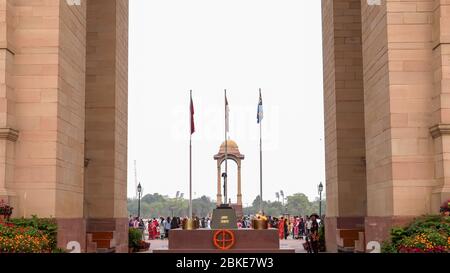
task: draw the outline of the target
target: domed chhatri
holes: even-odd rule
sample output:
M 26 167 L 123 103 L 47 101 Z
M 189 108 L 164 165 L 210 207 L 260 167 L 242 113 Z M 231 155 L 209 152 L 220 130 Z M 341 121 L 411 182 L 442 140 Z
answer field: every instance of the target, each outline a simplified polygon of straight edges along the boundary
M 232 140 L 227 140 L 227 148 L 234 148 L 238 149 L 238 146 L 236 142 Z M 224 141 L 221 145 L 221 150 L 222 148 L 225 149 L 225 143 Z
M 231 204 L 236 210 L 238 216 L 242 216 L 242 205 L 241 182 L 241 166 L 242 162 L 245 158 L 245 155 L 241 154 L 238 146 L 236 142 L 232 140 L 229 140 L 226 142 L 227 154 L 225 156 L 225 142 L 222 143 L 220 147 L 219 153 L 214 156 L 214 158 L 217 162 L 217 204 L 219 207 L 222 203 L 222 165 L 225 160 L 225 158 L 227 155 L 227 159 L 233 161 L 237 164 L 238 170 L 238 174 L 237 180 L 238 184 L 237 199 L 237 203 Z M 226 202 L 228 200 L 223 200 Z
M 236 142 L 232 140 L 227 140 L 227 153 L 229 157 L 229 159 L 233 160 L 238 159 L 243 159 L 246 157 L 240 153 L 239 148 Z M 216 159 L 224 158 L 225 154 L 225 142 L 223 142 L 220 147 L 219 153 L 216 155 L 215 155 L 214 159 L 218 160 Z

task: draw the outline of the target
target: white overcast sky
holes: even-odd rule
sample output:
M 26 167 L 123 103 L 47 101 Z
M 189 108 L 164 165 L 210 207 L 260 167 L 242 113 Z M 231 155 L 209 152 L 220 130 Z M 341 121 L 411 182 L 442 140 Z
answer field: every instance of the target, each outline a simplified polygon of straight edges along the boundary
M 256 122 L 258 89 L 262 87 L 265 117 L 263 121 L 263 163 L 264 199 L 275 200 L 275 192 L 283 190 L 287 195 L 300 192 L 307 194 L 312 199 L 317 198 L 317 185 L 325 178 L 323 106 L 321 1 L 276 0 L 130 0 L 129 71 L 129 112 L 128 197 L 135 196 L 134 161 L 137 160 L 137 175 L 144 188 L 144 194 L 156 192 L 173 197 L 178 190 L 188 197 L 189 171 L 189 89 L 193 90 L 197 133 L 193 137 L 193 167 L 194 199 L 204 195 L 216 198 L 216 163 L 213 159 L 224 139 L 224 89 L 228 89 L 228 99 L 230 106 L 230 138 L 237 142 L 241 152 L 246 155 L 242 168 L 242 187 L 244 203 L 251 203 L 259 193 L 259 128 Z M 235 163 L 229 162 L 229 197 L 236 202 L 237 180 Z

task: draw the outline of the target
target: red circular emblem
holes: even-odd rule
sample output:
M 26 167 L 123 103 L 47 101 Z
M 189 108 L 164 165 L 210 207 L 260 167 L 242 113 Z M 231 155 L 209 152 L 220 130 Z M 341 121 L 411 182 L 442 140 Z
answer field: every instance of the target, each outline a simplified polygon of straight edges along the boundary
M 224 250 L 228 250 L 232 248 L 234 246 L 235 242 L 235 236 L 233 232 L 229 230 L 219 230 L 214 233 L 213 241 L 214 245 L 217 249 Z

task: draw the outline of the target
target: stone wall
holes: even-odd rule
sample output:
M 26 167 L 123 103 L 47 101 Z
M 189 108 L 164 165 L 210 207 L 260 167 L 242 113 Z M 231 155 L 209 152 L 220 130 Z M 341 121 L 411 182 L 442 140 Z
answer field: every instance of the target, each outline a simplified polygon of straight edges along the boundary
M 128 0 L 82 0 L 80 6 L 70 5 L 61 0 L 36 0 L 30 1 L 0 0 L 0 199 L 6 199 L 15 207 L 13 217 L 56 217 L 59 225 L 58 244 L 64 248 L 68 241 L 79 241 L 85 250 L 87 218 L 95 217 L 112 219 L 112 229 L 118 234 L 115 239 L 118 251 L 126 251 L 127 242 L 126 225 L 127 124 L 128 60 Z
M 53 100 L 58 102 L 58 126 L 57 169 L 56 216 L 59 218 L 83 218 L 84 186 L 84 176 L 85 108 L 86 40 L 86 2 L 82 1 L 82 6 L 68 6 L 63 0 L 60 6 L 59 41 L 59 88 L 57 96 L 48 99 Z
M 91 222 L 109 222 L 105 227 L 114 229 L 100 231 L 115 231 L 115 239 L 118 251 L 127 251 L 128 240 L 127 227 L 127 148 L 128 66 L 128 0 L 89 0 L 87 11 L 87 44 L 86 83 L 86 140 L 85 153 L 87 166 L 85 176 L 85 216 Z M 88 233 L 92 231 L 91 225 L 87 229 Z
M 425 0 L 407 2 L 387 1 L 387 17 L 389 68 L 389 86 L 391 123 L 389 128 L 392 151 L 391 159 L 392 171 L 392 185 L 387 181 L 392 188 L 394 216 L 412 216 L 431 213 L 430 193 L 434 182 L 434 159 L 433 142 L 429 130 L 431 123 L 431 96 L 433 92 L 433 85 L 432 54 L 433 50 L 432 41 L 433 1 Z M 394 117 L 397 122 L 393 123 Z
M 18 137 L 15 112 L 15 103 L 14 68 L 14 61 L 16 49 L 14 33 L 16 25 L 15 22 L 15 8 L 11 0 L 1 0 L 0 3 L 0 90 L 0 198 L 15 205 L 15 193 L 12 189 L 12 185 L 14 181 L 15 147 L 15 143 Z
M 17 129 L 21 132 L 16 147 L 14 182 L 11 186 L 17 194 L 16 216 L 24 216 L 28 217 L 34 214 L 43 217 L 56 216 L 57 160 L 58 138 L 58 100 L 60 63 L 59 48 L 60 28 L 60 1 L 55 0 L 51 1 L 38 0 L 36 1 L 14 1 L 16 13 L 16 28 L 15 32 L 16 46 L 15 64 L 14 71 L 16 102 L 16 113 Z
M 440 204 L 450 197 L 449 171 L 450 129 L 449 70 L 450 4 L 444 0 L 413 0 L 401 1 L 391 0 L 381 1 L 381 5 L 368 5 L 367 1 L 361 0 L 362 57 L 363 65 L 363 91 L 365 130 L 365 146 L 367 197 L 367 206 L 359 205 L 360 209 L 368 209 L 365 223 L 366 241 L 386 239 L 391 226 L 404 224 L 420 215 L 438 213 Z M 336 20 L 340 13 L 339 7 L 346 7 L 343 12 L 349 12 L 351 2 L 341 0 L 323 1 L 324 23 L 324 66 L 327 152 L 327 198 L 334 208 L 327 209 L 329 226 L 333 229 L 339 229 L 339 219 L 333 220 L 335 216 L 342 214 L 342 207 L 349 203 L 339 198 L 343 185 L 348 183 L 342 173 L 340 166 L 343 161 L 338 151 L 347 147 L 345 142 L 340 142 L 339 127 L 340 112 L 339 107 L 340 82 L 339 51 L 345 51 L 346 45 L 340 43 L 336 33 L 352 34 L 344 28 L 352 22 L 356 24 L 352 30 L 358 30 L 358 22 L 348 19 L 344 22 Z M 354 60 L 355 55 L 347 54 L 343 59 L 348 62 Z M 349 140 L 350 145 L 360 145 L 360 140 Z M 334 31 L 334 41 L 327 37 Z M 359 100 L 359 95 L 355 93 L 351 97 Z M 359 70 L 358 65 L 352 65 L 355 71 Z M 355 105 L 351 105 L 352 111 L 359 108 Z M 333 239 L 330 230 L 327 237 Z M 334 123 L 334 111 L 336 115 L 336 123 Z M 359 206 L 354 202 L 351 206 Z
M 128 119 L 128 20 L 129 16 L 128 9 L 128 0 L 117 1 L 116 14 L 116 74 L 116 108 L 115 119 L 116 120 L 115 141 L 116 152 L 115 159 L 115 201 L 114 218 L 128 218 L 127 199 L 127 185 L 127 165 Z
M 366 130 L 365 136 L 366 140 L 367 188 L 367 199 L 368 215 L 388 215 L 392 213 L 392 196 L 386 184 L 391 178 L 391 166 L 389 162 L 391 151 L 390 143 L 388 140 L 390 136 L 388 129 L 390 125 L 389 106 L 389 94 L 388 83 L 389 85 L 388 64 L 386 14 L 386 6 L 368 6 L 366 1 L 362 1 L 362 34 L 364 77 L 365 118 Z
M 326 153 L 327 197 L 327 226 L 326 230 L 327 248 L 331 251 L 336 251 L 336 229 L 359 222 L 354 220 L 355 216 L 363 219 L 366 214 L 366 188 L 365 137 L 363 71 L 361 32 L 361 5 L 359 0 L 345 0 L 333 1 L 323 0 L 323 26 L 324 72 L 325 129 Z
M 326 192 L 327 208 L 326 215 L 329 217 L 333 217 L 338 216 L 338 207 L 337 162 L 337 135 L 335 114 L 336 110 L 335 73 L 334 40 L 334 26 L 333 5 L 334 1 L 322 0 L 323 44 L 324 82 L 324 98 L 325 120 L 325 142 L 326 152 L 325 156 L 326 162 Z
M 128 1 L 122 0 L 90 0 L 88 4 L 87 37 L 86 121 L 86 157 L 88 161 L 85 176 L 86 194 L 85 216 L 89 218 L 127 218 L 126 203 L 126 192 L 127 140 L 127 106 L 128 34 L 127 29 L 128 21 Z
M 432 195 L 432 203 L 431 207 L 433 211 L 439 210 L 439 205 L 450 198 L 450 2 L 441 0 L 435 0 L 433 14 L 433 40 L 432 44 L 433 50 L 433 62 L 434 84 L 432 99 L 432 115 L 431 132 L 434 139 L 435 165 L 436 182 L 433 188 Z

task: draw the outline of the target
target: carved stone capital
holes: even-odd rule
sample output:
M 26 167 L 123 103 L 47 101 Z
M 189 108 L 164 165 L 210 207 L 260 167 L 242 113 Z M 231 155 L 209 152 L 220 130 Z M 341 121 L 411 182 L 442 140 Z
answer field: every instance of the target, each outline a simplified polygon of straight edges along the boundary
M 19 136 L 19 131 L 9 128 L 0 128 L 0 139 L 5 139 L 14 142 L 16 142 Z
M 430 132 L 433 137 L 433 138 L 437 138 L 442 136 L 443 135 L 450 135 L 450 124 L 438 124 L 440 125 L 436 125 L 430 128 Z

